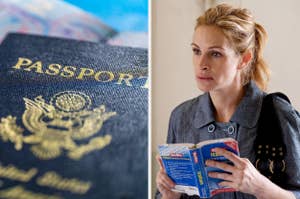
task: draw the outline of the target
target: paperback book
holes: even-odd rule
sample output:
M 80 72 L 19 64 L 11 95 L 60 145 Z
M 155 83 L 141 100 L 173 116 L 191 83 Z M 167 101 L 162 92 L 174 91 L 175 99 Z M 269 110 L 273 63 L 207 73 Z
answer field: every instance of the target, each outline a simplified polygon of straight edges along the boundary
M 223 148 L 236 154 L 239 155 L 238 145 L 237 141 L 231 138 L 225 138 L 223 139 L 209 140 L 201 142 L 197 144 L 190 144 L 186 143 L 178 144 L 169 144 L 159 145 L 159 154 L 162 159 L 163 165 L 168 176 L 173 180 L 176 185 L 173 191 L 184 193 L 190 195 L 197 195 L 203 198 L 209 198 L 216 194 L 223 192 L 231 192 L 235 190 L 227 187 L 221 187 L 217 184 L 222 181 L 220 179 L 212 178 L 208 176 L 208 172 L 225 172 L 220 169 L 206 166 L 205 163 L 208 160 L 212 160 L 226 162 L 230 164 L 232 163 L 223 156 L 220 155 L 215 152 L 214 148 Z

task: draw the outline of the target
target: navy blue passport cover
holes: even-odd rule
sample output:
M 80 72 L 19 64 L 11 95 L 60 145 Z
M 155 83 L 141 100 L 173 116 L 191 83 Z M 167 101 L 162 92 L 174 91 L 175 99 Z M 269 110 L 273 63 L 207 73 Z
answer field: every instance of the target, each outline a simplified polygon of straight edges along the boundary
M 147 198 L 147 181 L 148 83 L 147 50 L 127 47 L 117 47 L 87 42 L 13 33 L 8 35 L 1 45 L 0 52 L 0 198 L 22 198 L 81 199 L 120 198 L 124 199 Z

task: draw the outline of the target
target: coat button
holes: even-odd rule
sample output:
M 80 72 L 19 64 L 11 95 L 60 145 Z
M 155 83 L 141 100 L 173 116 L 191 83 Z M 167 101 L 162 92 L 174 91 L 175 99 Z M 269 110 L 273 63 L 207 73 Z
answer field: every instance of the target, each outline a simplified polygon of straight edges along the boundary
M 208 127 L 208 132 L 211 133 L 215 130 L 215 126 L 212 124 L 211 123 Z
M 235 130 L 233 126 L 229 126 L 228 129 L 228 134 L 231 135 L 233 134 Z

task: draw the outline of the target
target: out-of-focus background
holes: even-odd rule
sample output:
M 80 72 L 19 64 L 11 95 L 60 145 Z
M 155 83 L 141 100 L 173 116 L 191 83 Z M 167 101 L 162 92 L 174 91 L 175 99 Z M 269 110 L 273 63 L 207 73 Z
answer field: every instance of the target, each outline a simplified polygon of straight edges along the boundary
M 272 71 L 271 81 L 269 87 L 269 92 L 280 91 L 286 93 L 290 98 L 297 110 L 300 110 L 300 93 L 299 89 L 300 79 L 299 51 L 300 41 L 300 26 L 298 25 L 300 1 L 296 0 L 277 1 L 271 0 L 200 0 L 190 0 L 186 1 L 176 0 L 153 0 L 152 3 L 152 106 L 152 181 L 153 192 L 155 189 L 155 178 L 158 167 L 154 158 L 157 153 L 157 145 L 165 142 L 166 138 L 169 118 L 172 109 L 184 101 L 197 96 L 202 93 L 197 89 L 194 79 L 192 60 L 192 53 L 190 45 L 196 19 L 200 15 L 208 8 L 217 4 L 225 2 L 250 9 L 258 22 L 262 24 L 267 30 L 269 37 L 265 51 L 265 57 Z
M 148 28 L 147 22 L 148 20 L 148 5 L 147 0 L 114 0 L 104 1 L 86 0 L 82 1 L 74 0 L 66 0 L 64 1 L 77 6 L 93 14 L 100 19 L 106 24 L 110 25 L 110 26 L 118 31 L 126 31 L 133 32 L 131 31 L 143 32 L 147 32 Z
M 0 42 L 8 32 L 19 32 L 36 34 L 54 36 L 82 40 L 97 42 L 102 42 L 114 45 L 118 45 L 147 48 L 148 46 L 148 0 L 117 0 L 103 1 L 87 0 L 83 1 L 73 0 L 53 0 L 49 1 L 39 0 L 0 0 Z

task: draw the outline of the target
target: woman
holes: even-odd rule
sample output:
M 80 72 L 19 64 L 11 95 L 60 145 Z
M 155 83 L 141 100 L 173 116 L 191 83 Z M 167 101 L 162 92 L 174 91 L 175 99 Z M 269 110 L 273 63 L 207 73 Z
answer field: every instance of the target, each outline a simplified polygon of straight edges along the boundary
M 209 173 L 210 177 L 222 179 L 221 186 L 226 186 L 234 188 L 236 192 L 216 194 L 213 198 L 240 198 L 294 199 L 300 197 L 300 135 L 298 129 L 300 122 L 299 114 L 285 101 L 279 98 L 274 98 L 274 105 L 279 118 L 280 124 L 285 130 L 283 137 L 287 150 L 287 166 L 286 171 L 288 178 L 285 189 L 278 186 L 260 173 L 254 166 L 255 159 L 254 142 L 257 134 L 258 120 L 269 77 L 269 70 L 262 57 L 262 52 L 266 37 L 266 33 L 263 27 L 255 22 L 247 9 L 234 8 L 226 4 L 222 4 L 208 10 L 198 18 L 192 42 L 193 60 L 196 81 L 198 88 L 205 93 L 198 97 L 183 103 L 174 109 L 171 115 L 167 140 L 168 143 L 181 143 L 185 142 L 196 143 L 205 140 L 229 137 L 235 138 L 239 142 L 240 158 L 227 150 L 216 149 L 217 153 L 222 155 L 232 161 L 233 165 L 212 161 L 205 162 L 209 166 L 216 167 L 231 173 Z M 160 165 L 160 169 L 156 177 L 158 191 L 155 198 L 173 199 L 190 197 L 170 190 L 176 185 L 166 174 L 162 166 L 161 159 L 157 158 Z

